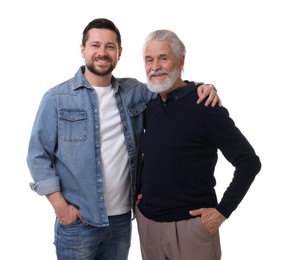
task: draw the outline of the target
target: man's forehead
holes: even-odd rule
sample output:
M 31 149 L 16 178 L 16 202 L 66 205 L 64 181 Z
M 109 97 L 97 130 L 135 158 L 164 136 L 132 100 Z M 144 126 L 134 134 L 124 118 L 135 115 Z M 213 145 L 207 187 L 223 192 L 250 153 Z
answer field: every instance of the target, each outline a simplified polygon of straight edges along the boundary
M 169 42 L 165 41 L 163 41 L 153 40 L 148 43 L 145 49 L 145 56 L 153 55 L 158 56 L 164 55 L 168 55 L 172 53 L 172 50 Z
M 105 42 L 116 42 L 117 44 L 117 37 L 116 33 L 110 30 L 106 29 L 100 29 L 94 28 L 90 30 L 89 29 L 88 36 L 88 41 Z

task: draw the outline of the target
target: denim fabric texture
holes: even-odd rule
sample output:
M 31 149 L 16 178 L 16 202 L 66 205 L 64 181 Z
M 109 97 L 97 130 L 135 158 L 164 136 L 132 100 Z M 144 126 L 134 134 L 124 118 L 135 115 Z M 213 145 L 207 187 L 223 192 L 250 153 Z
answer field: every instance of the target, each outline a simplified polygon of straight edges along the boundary
M 74 223 L 70 225 L 61 225 L 57 220 L 55 224 L 55 238 L 54 243 L 56 247 L 57 260 L 74 260 L 78 259 L 83 260 L 92 260 L 96 259 L 105 260 L 127 260 L 129 251 L 131 244 L 131 232 L 132 228 L 131 221 L 131 213 L 130 213 L 109 217 L 109 226 L 103 227 L 96 227 L 89 225 L 84 225 L 81 220 L 78 220 Z
M 45 94 L 40 104 L 32 130 L 29 146 L 27 161 L 33 180 L 30 187 L 41 196 L 60 191 L 68 202 L 79 209 L 82 219 L 90 225 L 101 227 L 109 225 L 104 198 L 102 163 L 100 148 L 100 121 L 98 107 L 98 103 L 94 89 L 89 85 L 84 76 L 84 66 L 81 66 L 73 78 L 48 90 Z M 115 91 L 115 97 L 120 116 L 128 154 L 131 180 L 131 201 L 134 208 L 135 201 L 136 173 L 141 157 L 139 151 L 139 146 L 143 131 L 143 122 L 146 105 L 155 95 L 148 90 L 145 84 L 131 78 L 119 78 L 112 77 L 112 86 Z

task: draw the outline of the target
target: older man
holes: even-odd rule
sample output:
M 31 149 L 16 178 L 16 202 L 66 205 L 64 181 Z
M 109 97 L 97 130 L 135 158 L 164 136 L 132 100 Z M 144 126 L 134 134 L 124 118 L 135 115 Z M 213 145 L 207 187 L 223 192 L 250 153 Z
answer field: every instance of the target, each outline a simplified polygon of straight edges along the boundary
M 145 66 L 149 90 L 160 94 L 148 104 L 146 114 L 146 129 L 142 140 L 143 166 L 141 177 L 139 201 L 137 211 L 137 219 L 143 260 L 219 260 L 221 256 L 219 233 L 219 227 L 231 214 L 237 207 L 247 192 L 255 177 L 261 168 L 261 163 L 253 148 L 245 137 L 235 125 L 226 108 L 217 106 L 213 108 L 206 107 L 202 105 L 196 105 L 197 95 L 194 82 L 182 80 L 181 75 L 184 66 L 185 54 L 185 46 L 175 33 L 167 30 L 159 30 L 151 33 L 147 38 L 143 49 Z M 216 182 L 214 175 L 218 149 L 222 152 L 226 159 L 235 167 L 234 176 L 222 198 L 218 203 L 215 191 Z

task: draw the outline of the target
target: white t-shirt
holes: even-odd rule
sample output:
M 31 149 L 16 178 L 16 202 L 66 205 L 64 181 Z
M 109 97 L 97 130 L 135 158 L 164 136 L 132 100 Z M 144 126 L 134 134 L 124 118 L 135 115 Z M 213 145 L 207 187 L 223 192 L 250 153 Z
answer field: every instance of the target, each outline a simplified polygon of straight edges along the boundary
M 96 93 L 99 105 L 100 124 L 101 144 L 101 152 L 103 168 L 104 188 L 105 201 L 107 209 L 108 216 L 123 214 L 131 210 L 130 193 L 130 179 L 128 163 L 128 155 L 124 138 L 122 125 L 114 94 L 114 89 L 110 86 L 106 87 L 93 87 Z

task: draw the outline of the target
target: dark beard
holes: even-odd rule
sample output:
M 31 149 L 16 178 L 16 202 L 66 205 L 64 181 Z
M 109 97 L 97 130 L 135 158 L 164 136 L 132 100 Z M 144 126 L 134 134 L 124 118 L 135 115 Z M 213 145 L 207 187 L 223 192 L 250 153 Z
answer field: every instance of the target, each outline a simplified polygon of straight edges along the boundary
M 90 72 L 91 72 L 96 75 L 101 76 L 105 76 L 111 73 L 113 73 L 111 72 L 115 69 L 114 68 L 112 65 L 105 70 L 106 71 L 101 72 L 97 70 L 95 66 L 88 64 L 86 64 L 86 66 Z

